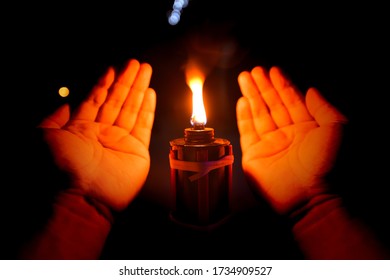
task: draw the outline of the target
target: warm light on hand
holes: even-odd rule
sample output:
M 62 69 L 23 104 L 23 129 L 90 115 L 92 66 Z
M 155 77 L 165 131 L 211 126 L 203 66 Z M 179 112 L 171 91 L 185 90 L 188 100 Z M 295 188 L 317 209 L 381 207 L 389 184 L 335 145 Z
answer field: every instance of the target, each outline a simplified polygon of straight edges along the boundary
M 149 87 L 152 70 L 150 64 L 141 64 L 136 60 L 130 60 L 122 72 L 115 78 L 115 70 L 111 67 L 94 87 L 87 98 L 71 113 L 68 105 L 61 107 L 52 115 L 43 120 L 40 126 L 44 131 L 45 139 L 59 168 L 69 175 L 72 187 L 82 190 L 85 194 L 101 202 L 115 210 L 123 210 L 133 200 L 144 184 L 150 167 L 149 146 L 156 102 L 156 96 L 154 90 Z
M 305 98 L 301 93 L 282 73 L 280 69 L 276 67 L 271 68 L 269 73 L 260 67 L 255 67 L 250 73 L 245 71 L 239 75 L 238 80 L 243 96 L 237 101 L 237 117 L 242 153 L 242 166 L 245 173 L 253 182 L 259 192 L 266 197 L 272 206 L 280 213 L 288 213 L 320 192 L 327 192 L 324 177 L 332 167 L 338 151 L 341 140 L 342 126 L 348 120 L 324 99 L 317 90 L 313 88 L 309 89 Z

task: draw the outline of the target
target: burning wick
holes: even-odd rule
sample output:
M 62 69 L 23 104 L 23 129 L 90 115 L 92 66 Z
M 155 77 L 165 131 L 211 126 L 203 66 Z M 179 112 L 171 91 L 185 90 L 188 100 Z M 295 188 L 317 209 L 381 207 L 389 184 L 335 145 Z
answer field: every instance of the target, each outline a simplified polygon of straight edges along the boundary
M 203 101 L 203 93 L 202 95 L 203 87 L 203 80 L 200 78 L 194 78 L 189 81 L 189 86 L 191 89 L 193 94 L 192 97 L 193 110 L 191 118 L 191 126 L 192 124 L 194 130 L 204 130 L 207 121 L 205 109 Z
M 204 130 L 205 128 L 205 124 L 201 123 L 193 123 L 192 129 L 195 130 Z

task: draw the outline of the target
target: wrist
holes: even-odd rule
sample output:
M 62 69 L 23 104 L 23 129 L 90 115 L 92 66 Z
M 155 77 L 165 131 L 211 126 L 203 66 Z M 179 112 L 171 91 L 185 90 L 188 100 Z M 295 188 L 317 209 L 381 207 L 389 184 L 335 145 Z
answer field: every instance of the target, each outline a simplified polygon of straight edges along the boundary
M 305 217 L 307 217 L 309 213 L 316 212 L 316 218 L 318 218 L 325 215 L 336 208 L 341 207 L 342 203 L 341 197 L 337 194 L 325 193 L 319 193 L 314 195 L 305 203 L 299 207 L 290 212 L 289 216 L 291 220 L 294 225 L 300 221 Z
M 109 208 L 98 202 L 91 200 L 79 190 L 75 189 L 70 189 L 58 193 L 52 206 L 52 212 L 50 217 L 46 224 L 30 241 L 22 250 L 20 256 L 24 259 L 95 259 L 99 258 L 108 235 L 112 226 L 113 220 Z
M 86 207 L 94 209 L 95 214 L 103 218 L 112 225 L 114 222 L 114 216 L 112 212 L 111 208 L 106 205 L 98 200 L 85 194 L 82 190 L 78 189 L 68 189 L 59 194 L 57 201 L 62 201 L 63 203 L 65 199 L 67 201 L 74 200 L 79 200 L 84 203 Z M 83 218 L 90 219 L 90 214 L 89 214 L 78 207 L 72 207 L 73 203 L 65 202 L 66 206 L 76 214 L 80 215 Z
M 359 217 L 352 215 L 344 205 L 340 196 L 328 194 L 321 194 L 312 198 L 300 211 L 293 213 L 293 223 L 292 231 L 295 239 L 307 259 L 388 259 L 388 253 L 375 234 Z

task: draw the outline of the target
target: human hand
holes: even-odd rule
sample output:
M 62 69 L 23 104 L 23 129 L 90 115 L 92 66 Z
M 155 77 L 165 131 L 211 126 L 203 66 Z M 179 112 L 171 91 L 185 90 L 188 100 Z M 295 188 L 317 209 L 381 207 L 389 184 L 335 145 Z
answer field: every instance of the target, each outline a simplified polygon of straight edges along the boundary
M 54 113 L 43 120 L 39 126 L 44 131 L 44 138 L 58 167 L 69 176 L 71 187 L 82 191 L 86 195 L 99 201 L 117 211 L 122 210 L 133 200 L 142 187 L 148 175 L 150 164 L 149 146 L 156 104 L 156 92 L 149 87 L 152 71 L 151 65 L 131 59 L 116 78 L 114 69 L 110 67 L 106 73 L 93 88 L 85 100 L 72 113 L 68 104 L 63 105 Z
M 313 88 L 308 89 L 305 98 L 297 88 L 282 72 L 279 67 L 272 67 L 268 72 L 263 68 L 257 65 L 251 72 L 243 71 L 238 77 L 238 82 L 243 96 L 238 100 L 236 109 L 237 115 L 237 122 L 240 135 L 240 143 L 242 151 L 242 166 L 245 174 L 278 213 L 284 214 L 292 211 L 318 194 L 326 192 L 327 188 L 324 178 L 333 166 L 342 138 L 342 129 L 347 120 L 338 110 L 324 99 L 317 89 Z

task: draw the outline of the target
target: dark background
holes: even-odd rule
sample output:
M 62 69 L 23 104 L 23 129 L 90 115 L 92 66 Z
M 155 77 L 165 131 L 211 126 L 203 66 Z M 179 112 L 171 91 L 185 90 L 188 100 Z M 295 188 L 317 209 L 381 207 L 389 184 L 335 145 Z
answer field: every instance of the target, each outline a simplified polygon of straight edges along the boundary
M 151 85 L 157 92 L 157 108 L 150 149 L 152 162 L 148 181 L 138 198 L 119 216 L 110 236 L 102 258 L 115 259 L 215 258 L 220 259 L 291 259 L 302 258 L 290 235 L 288 222 L 272 213 L 265 203 L 254 196 L 247 185 L 240 166 L 241 154 L 235 116 L 235 103 L 241 95 L 237 82 L 238 73 L 256 66 L 280 65 L 304 93 L 311 86 L 317 87 L 329 101 L 341 110 L 349 119 L 341 152 L 331 178 L 350 210 L 371 225 L 387 246 L 389 241 L 388 218 L 388 170 L 387 101 L 389 95 L 387 45 L 388 30 L 383 7 L 373 4 L 338 5 L 329 2 L 310 4 L 252 1 L 220 1 L 192 0 L 184 10 L 180 21 L 175 27 L 168 24 L 167 15 L 172 8 L 173 1 L 110 2 L 82 4 L 57 1 L 52 4 L 31 3 L 3 10 L 13 15 L 2 27 L 3 65 L 3 109 L 4 177 L 2 201 L 4 219 L 3 234 L 4 258 L 12 258 L 16 248 L 35 225 L 37 213 L 44 211 L 46 198 L 52 193 L 35 180 L 35 174 L 44 171 L 41 157 L 37 154 L 30 137 L 31 131 L 39 121 L 63 102 L 68 102 L 75 106 L 88 92 L 110 64 L 119 68 L 131 57 L 150 63 L 154 70 Z M 191 106 L 191 94 L 185 82 L 183 69 L 188 59 L 195 55 L 203 61 L 208 71 L 204 87 L 204 97 L 209 127 L 213 127 L 217 137 L 230 139 L 235 157 L 233 177 L 233 219 L 220 229 L 212 232 L 198 232 L 179 228 L 169 222 L 169 141 L 183 136 L 183 129 L 190 126 Z M 57 89 L 62 86 L 70 87 L 70 96 L 65 99 L 58 96 Z

